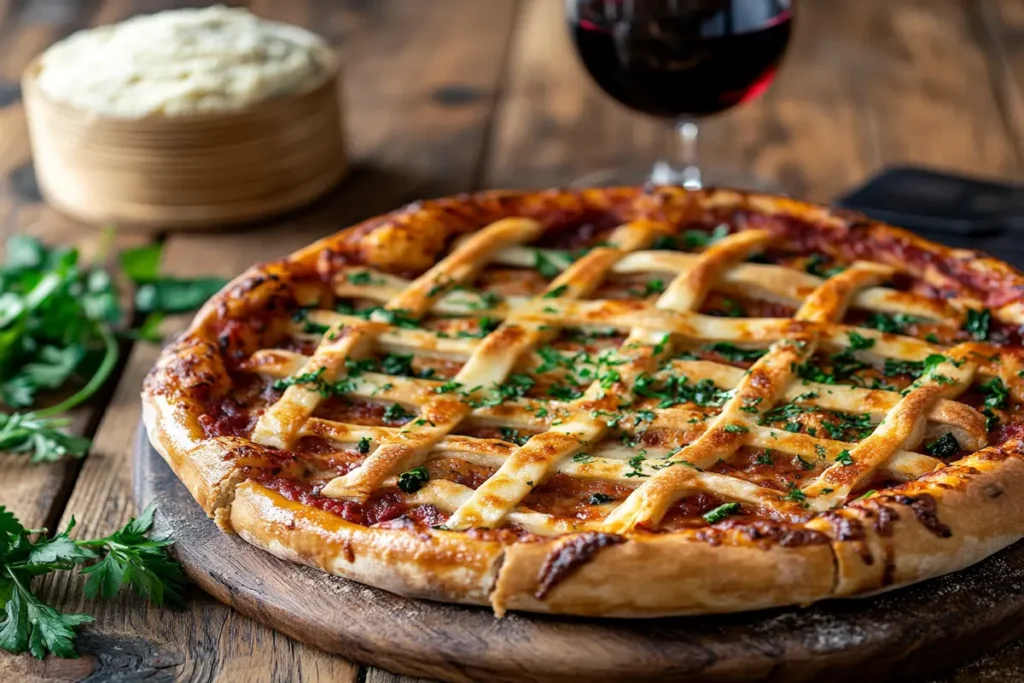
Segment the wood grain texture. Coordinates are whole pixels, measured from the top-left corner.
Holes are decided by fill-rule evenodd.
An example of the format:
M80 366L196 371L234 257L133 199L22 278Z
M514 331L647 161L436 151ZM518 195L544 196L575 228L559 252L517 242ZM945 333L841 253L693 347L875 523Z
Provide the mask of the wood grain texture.
M134 471L139 506L159 500L161 527L177 539L176 553L191 578L206 591L243 612L305 642L395 671L461 683L530 681L541 683L686 680L694 683L903 680L907 672L925 675L1024 634L1024 543L1016 545L964 571L870 599L829 601L804 608L776 609L744 614L691 618L586 620L516 612L498 620L487 610L408 599L278 559L217 529L139 430Z

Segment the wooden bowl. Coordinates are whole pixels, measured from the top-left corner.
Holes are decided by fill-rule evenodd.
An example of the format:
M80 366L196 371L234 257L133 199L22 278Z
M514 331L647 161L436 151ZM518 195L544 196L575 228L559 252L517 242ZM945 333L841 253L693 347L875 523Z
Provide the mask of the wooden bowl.
M86 222L112 224L119 228L153 230L221 227L282 212L308 203L336 184L348 169L339 100L340 70L336 60L317 81L301 90L233 112L124 118L80 110L44 97L36 83L41 66L37 58L21 77L37 180L45 199L60 211Z

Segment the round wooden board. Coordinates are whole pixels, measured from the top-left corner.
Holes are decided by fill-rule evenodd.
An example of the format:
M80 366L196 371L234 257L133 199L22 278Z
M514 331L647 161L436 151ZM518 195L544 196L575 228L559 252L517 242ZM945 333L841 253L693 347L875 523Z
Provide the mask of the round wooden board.
M847 681L916 680L1024 635L1024 541L965 571L870 599L825 602L814 606L723 616L641 620L587 620L516 613L497 620L489 610L408 599L279 559L219 530L192 498L139 429L135 454L135 492L138 505L158 504L157 530L174 536L176 554L191 578L204 590L235 609L294 638L358 661L402 673L451 681L717 681Z

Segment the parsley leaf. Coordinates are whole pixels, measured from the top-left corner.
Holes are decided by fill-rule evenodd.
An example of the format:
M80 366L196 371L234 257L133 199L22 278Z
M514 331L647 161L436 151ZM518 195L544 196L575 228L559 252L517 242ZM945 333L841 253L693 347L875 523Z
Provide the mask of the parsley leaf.
M429 480L429 475L425 466L418 467L399 474L398 485L403 492L410 494L415 492L422 488Z
M69 535L75 525L73 517L65 531L49 539L23 527L14 515L0 505L0 598L3 602L3 619L0 623L0 648L16 654L27 650L41 660L48 652L61 657L77 657L73 644L76 627L93 619L87 614L63 614L42 601L31 591L32 577L82 566L81 572L88 577L83 590L86 597L112 597L126 584L156 604L181 603L184 573L166 552L171 540L149 537L153 517L152 506L119 530L107 537L94 540L74 540Z
M958 453L961 449L959 444L951 432L947 433L924 447L925 452L937 458L948 458Z
M740 503L732 502L721 505L711 510L703 515L703 519L710 524L714 524L740 511Z
M988 339L991 325L991 313L989 309L985 308L979 310L973 309L968 309L966 313L966 318L964 323L962 329L970 334L975 340L984 341Z

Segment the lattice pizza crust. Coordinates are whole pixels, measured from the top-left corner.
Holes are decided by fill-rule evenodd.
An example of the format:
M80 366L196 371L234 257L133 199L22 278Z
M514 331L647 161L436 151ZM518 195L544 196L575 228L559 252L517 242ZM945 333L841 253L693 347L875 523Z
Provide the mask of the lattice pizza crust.
M998 381L1013 402L1024 401L1021 358L1014 350L970 340L950 346L842 323L850 307L960 326L977 293L965 285L954 299L942 300L885 287L898 272L916 269L895 259L855 260L827 279L779 265L747 262L785 240L776 225L746 225L697 252L650 250L656 239L679 232L681 218L663 206L704 211L723 208L808 220L833 229L849 220L808 204L725 192L690 193L672 189L654 195L624 190L635 208L659 198L658 212L636 209L597 246L569 263L562 252L540 250L540 255L564 267L538 296L486 297L470 287L488 263L531 268L539 256L532 244L545 233L543 210L516 215L503 206L488 224L456 240L445 256L415 279L399 277L390 266L410 256L372 259L388 230L408 238L401 217L355 228L238 282L202 311L189 334L164 357L143 393L151 438L200 501L223 525L277 554L406 594L540 611L641 615L737 610L878 590L962 567L1024 535L1018 484L1024 473L1015 439L991 448L986 415L957 399L977 383ZM317 345L311 354L280 348L255 348L238 368L287 387L257 418L248 438L207 435L198 423L195 376L223 395L230 380L213 342L231 308L273 307L280 286L300 300L302 287L288 281L298 264L312 262L336 297L369 301L381 307L367 317L317 307L286 323L290 336ZM432 506L447 518L433 528L352 524L322 510L289 500L257 483L253 472L280 466L279 452L291 452L306 436L326 440L341 450L366 452L361 463L328 481L317 493L339 503L365 503L430 460L454 458L494 471L479 487L434 478L401 494L405 507ZM592 383L577 398L539 398L499 391L511 377L533 377L529 357L567 326L604 327L626 335L619 348L602 352ZM918 364L923 372L904 390L807 381L797 373L819 351L842 353L883 371L888 362ZM632 489L622 501L598 501L584 519L546 514L523 504L532 491L555 475L614 483ZM784 490L709 469L733 459L746 446L826 465L811 481ZM775 407L788 404L867 417L871 433L856 443L781 429L764 420ZM688 404L636 409L638 379L676 375L727 392L718 412L694 411ZM416 414L402 426L354 425L314 415L330 394L399 404ZM447 382L353 369L381 349L445 358L462 364ZM720 286L796 308L793 318L729 318L698 312L711 291ZM672 276L656 301L589 298L608 278L655 274ZM723 502L698 526L660 534L663 517L680 499L700 493ZM408 324L429 315L479 317L502 322L481 338L452 337ZM676 356L697 342L765 349L750 368ZM937 277L934 264L960 255L877 224L864 239L897 238L932 255L917 277ZM357 233L371 265L332 263L324 254ZM470 424L497 425L531 435L520 444L455 433ZM948 433L968 455L950 463L920 451ZM674 435L676 446L639 448L635 445L648 429ZM1010 286L1021 286L1016 272L989 260L975 260ZM479 532L510 526L530 536L528 543ZM753 511L750 524L715 524L738 509ZM1020 305L1013 298L993 314L1017 323ZM850 499L877 480L906 483ZM418 214L427 226L434 218L428 205ZM607 438L612 431L628 435L625 443ZM585 197L601 204L617 194ZM648 578L638 587L633 571Z

